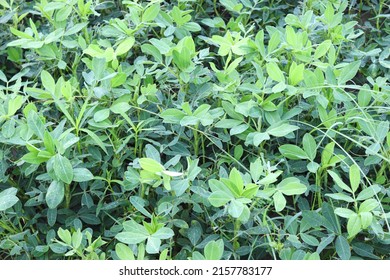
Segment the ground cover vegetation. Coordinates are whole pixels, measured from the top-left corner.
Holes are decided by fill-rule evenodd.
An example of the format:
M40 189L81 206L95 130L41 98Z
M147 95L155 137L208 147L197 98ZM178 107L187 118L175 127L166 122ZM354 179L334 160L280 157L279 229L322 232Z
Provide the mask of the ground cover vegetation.
M0 0L0 259L209 259L325 259L388 259L390 255L390 135L389 131L390 111L390 9L388 1L301 0L198 0L162 1L46 0L34 1Z

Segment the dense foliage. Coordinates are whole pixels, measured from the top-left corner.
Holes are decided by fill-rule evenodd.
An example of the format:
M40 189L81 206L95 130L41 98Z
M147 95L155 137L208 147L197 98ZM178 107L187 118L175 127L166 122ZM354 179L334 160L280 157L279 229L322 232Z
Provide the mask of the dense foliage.
M390 106L390 9L388 1L301 0L194 0L162 1L46 0L34 1L0 0L0 259L355 259L388 259L390 255Z

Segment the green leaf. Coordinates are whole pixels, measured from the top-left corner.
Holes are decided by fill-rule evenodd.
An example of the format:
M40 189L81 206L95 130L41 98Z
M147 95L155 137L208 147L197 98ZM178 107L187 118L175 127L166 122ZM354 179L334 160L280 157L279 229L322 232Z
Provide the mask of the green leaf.
M380 260L380 257L376 256L373 252L374 252L374 248L368 244L361 242L357 242L352 244L353 251L360 256L361 256L365 258L372 258L370 259Z
M154 254L159 253L159 251L161 244L161 240L152 236L150 236L149 238L148 236L146 247L146 252L150 254Z
M332 41L330 40L326 40L320 44L315 51L314 56L315 59L318 59L322 57L327 53L329 49L332 44Z
M361 177L360 175L360 171L359 167L355 164L350 167L349 172L350 184L353 192L355 193L358 188L360 184Z
M282 211L285 208L286 204L286 200L282 193L279 191L277 191L273 196L273 198L275 209L278 212Z
M361 220L359 216L355 213L353 215L352 214L348 220L347 225L348 238L352 238L356 236L362 229Z
M365 200L360 206L359 209L359 213L364 212L369 212L375 209L379 204L377 200L375 199L367 199L369 200Z
M319 241L313 236L303 233L300 234L300 235L302 239L302 241L311 246L317 246L319 245Z
M230 131L230 135L237 135L242 133L246 131L249 127L249 125L245 124L240 124L240 125L233 127Z
M55 175L62 181L67 184L69 184L72 182L74 174L73 173L73 169L69 159L60 155L61 154L57 154L54 158L53 168L54 168Z
M160 172L164 171L164 167L159 163L155 160L150 158L140 158L139 161L141 168L149 172L155 173Z
M159 50L154 46L150 44L142 44L141 47L142 52L146 54L148 54L154 57L155 60L160 63L164 63L163 62L162 56Z
M355 77L360 67L361 61L356 61L349 64L343 68L341 70L338 79L338 85L343 85L348 81Z
M16 195L17 191L17 189L15 188L9 188L1 192L0 193L0 211L4 211L10 208L16 204L19 200Z
M61 228L59 228L57 232L57 233L61 240L65 242L66 244L71 245L72 239L71 234L69 230L65 230Z
M72 6L69 5L64 7L57 12L55 16L55 20L58 22L65 21L69 16L72 12Z
M119 258L119 259L124 260L135 260L135 257L133 251L126 245L121 243L117 243L115 247L115 252Z
M8 105L8 116L13 116L22 106L24 102L24 100L23 96L19 95L18 95L14 98L9 100Z
M16 122L14 118L12 118L6 121L6 122L2 124L2 127L1 132L4 137L9 139L10 138L15 134L15 130Z
M169 228L163 227L156 231L152 236L153 237L160 239L168 239L175 235L174 234L173 230Z
M233 119L223 119L216 123L215 126L217 128L227 128L229 129L237 126L243 123L241 122L243 121Z
M312 173L316 173L317 171L320 167L320 165L316 162L309 162L307 165L307 167L308 171Z
M111 111L116 114L123 114L127 112L131 107L128 103L124 102L117 102L119 103L114 103L110 108Z
M341 236L338 236L335 243L336 251L341 260L349 260L351 256L351 249L348 242L346 238L340 235Z
M109 117L110 113L110 110L108 109L103 109L98 111L94 114L94 118L93 116L95 122L101 122L105 120Z
M141 197L137 196L131 196L129 200L132 205L145 216L151 218L152 218L152 216L145 208L145 202Z
M33 110L30 110L28 114L27 121L28 126L42 141L44 138L45 127L41 119L37 113Z
M246 185L245 189L242 194L242 197L249 198L247 199L251 199L257 194L259 187L259 186L255 184L250 184Z
M332 231L333 229L332 225L329 222L326 218L317 212L313 211L304 210L302 213L303 218L302 221L301 231L303 231L304 230L303 225L306 225L307 228L313 228L324 227Z
M244 204L241 202L236 200L232 200L229 205L228 209L228 213L234 218L238 218L242 213L244 208Z
M290 133L299 129L299 127L294 125L286 124L288 123L282 123L284 124L273 125L266 130L267 133L276 137L281 137L285 136Z
M376 194L380 192L381 191L381 187L377 185L373 185L369 187L368 187L360 192L356 199L356 200L360 201L362 200L366 200L372 197Z
M52 76L47 71L43 70L41 73L41 80L44 87L47 91L53 95L54 95L55 91L55 82Z
M264 133L257 132L253 133L253 145L257 147L264 141L271 139L270 138L270 137L268 133Z
M289 74L289 78L290 84L294 86L304 79L304 64L301 64L297 65L295 61L293 61L291 67L290 65Z
M108 153L104 145L104 144L100 138L93 132L88 129L83 129L82 127L81 131L86 132L94 141L107 155Z
M160 9L160 5L159 2L148 7L144 12L142 16L142 22L150 22L154 20L157 16L159 13Z
M220 191L225 193L228 197L233 198L234 198L234 196L233 194L227 186L222 182L215 179L210 179L208 183L209 183L209 186L213 193L214 192Z
M72 234L72 244L73 248L77 249L78 248L80 247L82 241L83 235L80 230L79 228L77 231Z
M334 234L330 234L330 235L321 238L321 241L319 245L316 250L317 253L321 253L330 243L334 240L335 236Z
M271 63L267 63L266 68L268 74L270 78L274 80L275 81L280 82L284 82L285 80L284 75L283 73L275 62L269 62Z
M135 38L132 36L131 36L122 41L118 46L115 51L115 54L118 56L125 54L131 49L135 42Z
M164 110L160 115L163 119L165 124L166 123L180 123L180 122L186 115L185 113L177 109L168 109L166 110Z
M73 171L73 176L74 174L73 181L78 182L84 182L88 181L93 180L94 176L88 169L84 168L74 168Z
M332 198L336 200L339 200L351 203L355 201L354 200L351 196L349 196L343 193L333 193L329 194L324 194L327 196Z
M330 203L324 202L322 205L322 211L321 209L322 214L330 224L332 227L331 231L336 232L334 233L340 234L341 232L341 228L338 217L336 215L333 207Z
M366 107L370 103L372 96L372 92L371 94L370 89L368 85L366 84L360 88L358 95L358 105L361 107Z
M224 243L222 239L218 239L220 240L212 241L208 242L204 248L204 255L207 261L208 260L220 260L222 257L224 250Z
M279 147L279 150L283 156L289 159L295 160L304 159L309 159L309 158L306 152L299 147L295 145L290 144L286 144Z
M341 188L346 191L350 193L353 193L352 189L342 181L338 175L334 172L330 170L328 170L329 175L333 178L334 182Z
M285 195L296 195L303 194L305 191L306 193L307 187L303 184L301 183L299 179L292 177L285 179L278 184L277 187L278 190Z
M149 235L147 233L139 232L121 232L116 235L115 238L121 242L127 244L137 244L144 241L148 238Z
M216 207L220 207L226 205L230 200L234 198L234 197L229 195L225 192L219 191L215 191L217 192L213 192L208 198L208 199L212 206Z
M306 133L303 138L303 148L309 159L312 161L315 159L317 151L317 146L316 142L314 138L311 134L307 133Z
M49 132L47 131L45 131L44 134L44 145L46 149L50 154L54 155L55 153L55 143L53 138Z
M333 142L327 144L322 152L321 157L321 164L324 166L328 164L330 160L334 153L334 149L335 143Z
M363 230L369 227L372 223L373 219L373 216L371 212L360 212L359 214Z
M55 180L53 181L52 181L47 191L46 196L46 202L49 208L52 209L56 208L63 200L64 198L64 186L63 182L62 182Z
M160 40L153 38L149 40L150 42L154 46L158 49L160 53L165 55L166 54L170 51L171 47L167 44L165 40Z
M243 190L244 184L244 183L240 172L235 168L233 168L230 173L229 175L229 179L237 188L240 195Z
M334 212L337 215L344 218L349 218L354 215L355 215L357 214L353 211L349 209L345 208L336 208Z

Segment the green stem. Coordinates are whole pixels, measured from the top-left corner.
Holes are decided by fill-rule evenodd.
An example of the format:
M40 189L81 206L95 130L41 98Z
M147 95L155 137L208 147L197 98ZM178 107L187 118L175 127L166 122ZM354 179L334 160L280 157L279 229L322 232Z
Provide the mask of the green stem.
M197 129L198 131L198 125L199 124L195 125L195 129L193 130L194 140L194 146L193 144L195 156L198 157L199 149L199 137Z
M70 184L66 184L65 187L65 208L68 209L70 205L71 195L70 188Z
M217 9L216 0L213 0L213 3L214 11L216 15L216 16L220 17L220 15Z
M318 205L319 209L322 205L321 187L322 170L321 169L316 172L316 176L315 183L318 189L316 195L318 203ZM314 208L314 203L313 206Z
M239 220L237 219L236 218L234 225L234 234L233 247L236 251L239 247L240 249L240 245L238 241L238 232L240 229L241 224Z

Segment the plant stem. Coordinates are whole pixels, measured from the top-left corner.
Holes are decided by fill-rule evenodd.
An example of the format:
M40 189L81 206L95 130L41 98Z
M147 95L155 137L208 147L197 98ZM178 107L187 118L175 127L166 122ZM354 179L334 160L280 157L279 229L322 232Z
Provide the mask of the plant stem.
M65 208L68 209L70 205L71 196L70 189L70 184L65 184Z
M234 225L234 236L233 243L233 247L236 251L239 247L240 249L240 245L238 241L238 232L240 228L241 224L241 222L237 219L236 218Z
M198 131L198 125L199 124L195 125L195 129L193 130L194 140L194 146L193 144L194 149L194 153L196 157L198 157L199 149L199 137L197 129Z

